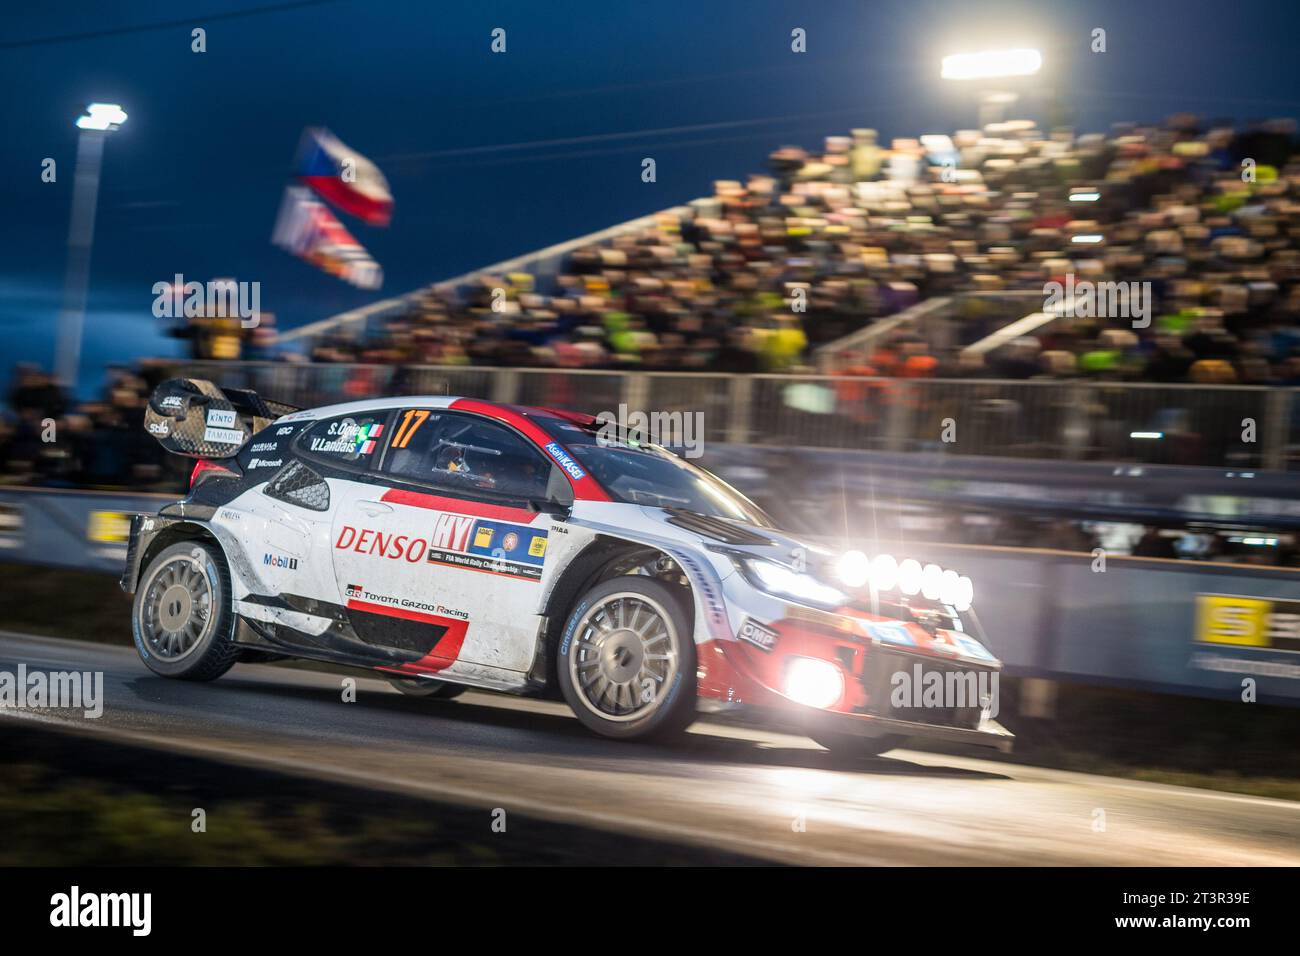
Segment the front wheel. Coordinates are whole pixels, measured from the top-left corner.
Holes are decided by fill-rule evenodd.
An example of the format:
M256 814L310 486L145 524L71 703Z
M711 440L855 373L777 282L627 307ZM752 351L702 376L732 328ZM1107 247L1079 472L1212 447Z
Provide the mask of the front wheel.
M609 738L632 739L670 736L684 731L696 716L696 657L689 613L683 600L665 585L643 576L622 576L597 585L582 597L569 616L559 646L557 668L561 692L579 720L590 729Z
M903 739L900 735L888 734L875 737L854 735L827 731L811 735L814 741L838 756L865 758L878 756L899 746Z
M239 658L241 651L233 641L233 611L231 607L229 575L219 551L211 544L191 539L171 545L156 555L145 569L133 603L132 624L134 643L142 661L154 672L165 677L198 681L212 680L227 672Z

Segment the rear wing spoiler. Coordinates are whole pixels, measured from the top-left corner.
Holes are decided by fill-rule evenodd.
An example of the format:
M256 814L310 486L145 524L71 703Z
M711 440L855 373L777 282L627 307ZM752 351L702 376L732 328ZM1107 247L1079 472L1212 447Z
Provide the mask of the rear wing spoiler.
M168 452L193 458L222 459L234 457L252 436L282 416L300 410L295 406L263 398L251 390L220 388L208 380L176 378L162 382L150 397L145 413L145 428Z

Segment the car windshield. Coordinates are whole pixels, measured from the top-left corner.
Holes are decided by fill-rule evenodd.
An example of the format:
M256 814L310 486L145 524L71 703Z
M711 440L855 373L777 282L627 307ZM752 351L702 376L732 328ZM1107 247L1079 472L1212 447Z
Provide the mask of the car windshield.
M772 519L755 504L719 478L656 445L638 441L635 436L612 428L599 430L570 423L547 420L544 424L552 435L567 448L610 494L617 501L656 507L678 509L713 517L729 519L767 528L773 527Z

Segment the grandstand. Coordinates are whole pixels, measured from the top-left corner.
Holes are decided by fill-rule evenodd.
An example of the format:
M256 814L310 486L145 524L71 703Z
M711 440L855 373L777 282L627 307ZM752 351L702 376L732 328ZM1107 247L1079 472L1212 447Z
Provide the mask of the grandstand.
M313 361L730 372L792 372L811 368L906 378L1078 379L1170 383L1300 385L1300 173L1291 121L1272 121L1240 130L1183 115L1156 126L1120 125L1108 135L1046 134L1026 120L878 146L873 130L827 138L820 153L786 146L771 153L768 171L741 181L718 181L712 196L419 291L284 337ZM1130 316L1044 313L1046 283L1148 283L1150 312L1144 325Z

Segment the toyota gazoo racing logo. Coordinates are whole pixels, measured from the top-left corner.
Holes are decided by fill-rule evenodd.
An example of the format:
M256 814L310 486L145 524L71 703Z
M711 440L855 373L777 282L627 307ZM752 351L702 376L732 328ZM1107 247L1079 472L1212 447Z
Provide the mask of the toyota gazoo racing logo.
M557 442L551 441L545 445L545 450L555 460L567 474L575 480L580 480L587 476L585 472L573 457L561 448Z
M402 534L346 525L341 528L334 547L377 558L414 564L424 562L498 574L535 581L540 579L547 548L547 532L529 526L453 513L438 513L429 534Z

